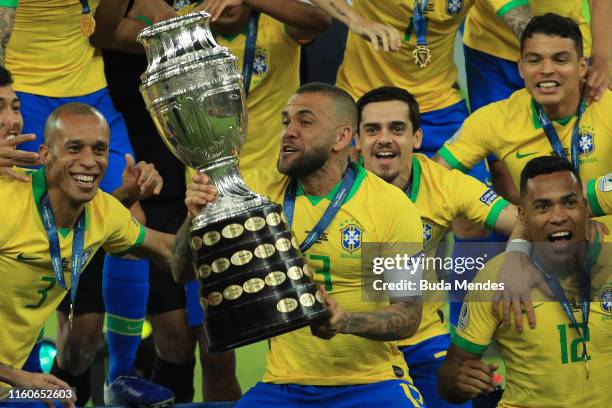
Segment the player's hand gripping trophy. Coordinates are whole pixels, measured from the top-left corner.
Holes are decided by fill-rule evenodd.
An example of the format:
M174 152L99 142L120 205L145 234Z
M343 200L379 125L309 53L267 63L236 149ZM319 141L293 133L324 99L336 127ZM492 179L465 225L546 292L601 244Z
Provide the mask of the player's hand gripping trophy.
M138 38L146 50L148 67L142 78L141 91L148 109L162 138L174 155L185 164L208 175L219 192L216 202L210 204L194 219L191 235L194 263L201 287L201 302L206 309L206 332L211 350L225 350L248 344L308 325L314 319L329 317L322 298L313 282L311 269L304 263L297 241L290 231L280 206L249 190L240 176L237 157L246 132L245 98L242 75L236 70L236 58L217 44L209 28L210 14L200 12L164 21L142 30Z

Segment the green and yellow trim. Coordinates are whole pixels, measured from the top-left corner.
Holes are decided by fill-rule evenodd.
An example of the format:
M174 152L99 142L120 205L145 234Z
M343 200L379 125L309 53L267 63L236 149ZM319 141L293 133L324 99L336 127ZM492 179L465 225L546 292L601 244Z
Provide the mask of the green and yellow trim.
M542 129L543 126L540 120L537 110L535 106L535 101L531 98L531 106L532 118L533 124L536 129ZM566 126L577 114L573 114L553 121L562 126ZM580 104L586 103L581 99Z
M488 214L485 222L485 226L488 230L495 231L495 226L500 215L504 208L506 208L510 203L506 200L502 198L496 200Z
M466 173L470 170L462 164L446 147L447 146L443 146L438 150L437 154L441 156L452 168L459 170L464 173Z
M515 8L523 6L529 6L529 1L527 0L512 0L505 4L500 8L498 9L496 13L500 18L504 16L506 13Z
M455 327L451 327L451 342L458 347L466 351L476 355L482 355L488 347L488 345L482 345L474 343L469 341L457 334Z
M418 197L419 192L420 188L421 174L422 172L421 165L417 158L413 154L412 161L412 181L410 195L409 197L412 202L415 203Z
M130 247L126 250L115 253L109 254L116 257L120 257L131 254L132 253L141 246L145 239L146 235L146 228L142 225L140 225L140 231L135 243Z
M302 185L298 183L296 194L297 197L305 195L308 199L313 206L315 206L325 198L331 202L333 199L343 180L340 180L328 194L324 197L310 195L306 195L304 192ZM366 176L366 171L364 167L359 164L353 163L356 172L356 176L355 181L353 186L349 192L348 196L345 201L346 204L355 194L358 190Z
M41 223L43 222L42 217L42 210L40 206L42 199L46 193L46 179L44 166L39 169L34 171L28 171L27 173L31 176L32 188L34 200L38 210L39 215L41 218ZM86 203L84 208L85 214L85 231L89 228L89 222L90 217L89 212L89 203ZM58 231L62 236L65 239L73 228L58 228Z
M587 200L591 210L593 216L602 216L606 215L601 206L597 198L596 187L596 179L590 179L587 184Z
M131 319L107 313L107 331L123 335L130 336L141 336L143 326L145 319Z

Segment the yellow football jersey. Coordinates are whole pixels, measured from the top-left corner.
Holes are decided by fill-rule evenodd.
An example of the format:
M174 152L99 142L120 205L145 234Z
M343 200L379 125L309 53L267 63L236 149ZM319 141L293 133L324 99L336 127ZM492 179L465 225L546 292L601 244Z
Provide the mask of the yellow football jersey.
M241 171L258 168L275 170L280 148L280 138L282 130L281 113L288 100L300 86L300 45L285 32L284 24L267 15L262 13L259 20L254 63L249 93L246 102L248 113L247 133L239 155ZM242 73L244 52L246 41L246 34L242 33L232 38L227 38L220 35L216 37L219 44L228 48L232 54L238 57L237 66Z
M594 216L612 215L612 173L607 174L607 175L591 180L587 183L587 198L592 212Z
M509 170L516 186L519 187L520 174L525 164L531 159L539 156L552 155L552 148L544 132L530 95L524 88L512 94L510 98L488 105L478 110L468 117L456 135L444 144L438 153L454 168L462 170L469 169L481 160L492 154L505 163ZM612 91L606 91L599 102L595 102L587 107L581 119L579 128L580 140L579 157L581 177L586 180L608 173L612 167L612 158L609 154L612 150ZM555 122L554 126L565 149L570 150L572 133L576 119L576 115Z
M421 154L415 154L413 158L412 171L412 185L410 197L420 214L423 225L423 238L425 255L429 257L435 257L438 244L444 235L449 229L453 220L458 216L462 216L474 222L485 225L489 229L493 230L500 213L509 203L495 193L484 184L472 177L464 174L457 170L449 170ZM412 337L400 342L400 346L413 345L432 337L443 334L448 333L448 323L442 320L443 304L446 300L441 291L437 291L424 297L422 317L418 332ZM437 281L436 270L427 270L424 278L432 282Z
M569 17L578 23L583 36L584 50L585 55L590 56L591 39L589 23L585 17L588 12L588 5L582 0L475 0L475 4L469 11L466 20L463 41L468 47L508 60L515 61L520 57L519 41L509 27L503 22L502 17L513 8L528 5L534 15L538 16L550 12Z
M85 95L107 87L101 53L90 44L89 37L83 34L80 27L82 8L79 0L21 0L17 8L14 26L6 52L6 67L12 72L14 80L13 88L17 91L52 97L71 97ZM94 15L100 0L88 0L92 15Z
M529 329L526 313L522 315L525 330L520 334L513 325L501 325L501 321L493 315L490 302L484 292L469 292L460 315L457 329L453 336L453 344L471 353L481 354L494 339L506 366L506 387L499 407L559 408L564 407L603 407L609 405L609 380L612 375L612 344L609 340L612 333L612 281L611 277L612 262L608 254L602 254L592 269L593 281L603 278L603 283L593 294L586 337L589 362L589 379L586 379L586 364L582 357L582 344L576 330L572 325L558 302L552 299L545 300L543 294L536 289L532 294L537 321L535 329ZM497 272L504 258L504 254L492 259L476 277L475 282L495 281ZM583 329L579 295L567 293L574 316Z
M6 177L0 178L0 202L4 203L4 211L0 212L0 288L4 299L0 303L0 319L4 327L0 332L0 364L21 368L25 362L45 322L68 292L57 283L51 264L47 234L42 222L38 206L46 191L44 168L32 173L32 183L26 183L15 181ZM99 190L94 199L85 205L85 234L83 268L90 261L94 253L102 246L108 253L119 254L127 253L142 243L145 236L145 229L132 218L130 212L111 196ZM71 283L70 268L73 234L72 230L60 229L58 234L66 284L69 289Z
M426 112L442 109L458 102L461 98L457 89L453 88L457 78L457 72L453 58L453 51L456 33L474 0L453 1L441 0L418 0L419 5L427 4L424 15L428 21L427 43L431 53L431 63L422 69L414 63L413 52L416 46L416 32L412 23L415 1L397 0L376 1L366 0L354 0L352 5L359 14L380 23L394 27L405 37L402 46L398 52L376 52L370 43L350 32L348 38L343 62L339 69L336 85L348 91L356 99L372 89L385 85L404 88L414 94L419 104L421 112Z
M402 242L411 243L417 253L422 247L422 229L417 210L404 193L361 167L356 165L356 181L345 202L329 226L318 241L304 253L304 258L315 272L313 281L324 286L344 310L356 312L372 312L388 306L388 302L362 301L362 288L361 261L363 244L368 242L387 243ZM309 326L274 338L267 356L267 369L264 378L265 382L316 385L339 385L360 384L400 378L409 379L406 363L395 342L372 341L358 336L341 334L327 341L311 335ZM293 230L299 242L304 240L309 230L318 222L340 184L325 197L305 196L300 186L297 192ZM282 204L289 179L274 171L259 170L244 173L245 181L253 190L270 197L272 201Z

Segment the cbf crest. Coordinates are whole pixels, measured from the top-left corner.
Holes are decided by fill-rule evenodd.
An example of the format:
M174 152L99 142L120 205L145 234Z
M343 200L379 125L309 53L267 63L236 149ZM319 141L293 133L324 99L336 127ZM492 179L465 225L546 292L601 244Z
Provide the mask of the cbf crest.
M257 47L255 54L253 62L253 73L258 76L262 76L266 74L268 67L267 54L265 50Z
M349 224L340 229L341 235L341 247L351 253L361 248L362 242L362 237L363 233L362 229L357 226L353 224Z
M462 5L462 1L464 0L447 0L447 14L452 15L450 16L457 14L461 11Z
M586 127L581 130L579 138L579 155L588 156L592 154L595 150L594 141L594 129L591 127Z
M612 287L606 287L601 290L599 294L600 304L603 311L609 314L612 314Z

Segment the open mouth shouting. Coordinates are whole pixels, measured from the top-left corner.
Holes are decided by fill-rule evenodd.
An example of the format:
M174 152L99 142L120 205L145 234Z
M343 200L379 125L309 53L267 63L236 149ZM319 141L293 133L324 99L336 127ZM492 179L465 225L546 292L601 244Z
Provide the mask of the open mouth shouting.
M562 231L557 231L552 233L547 236L548 241L552 244L555 248L564 249L568 247L573 235L570 231L564 230Z

